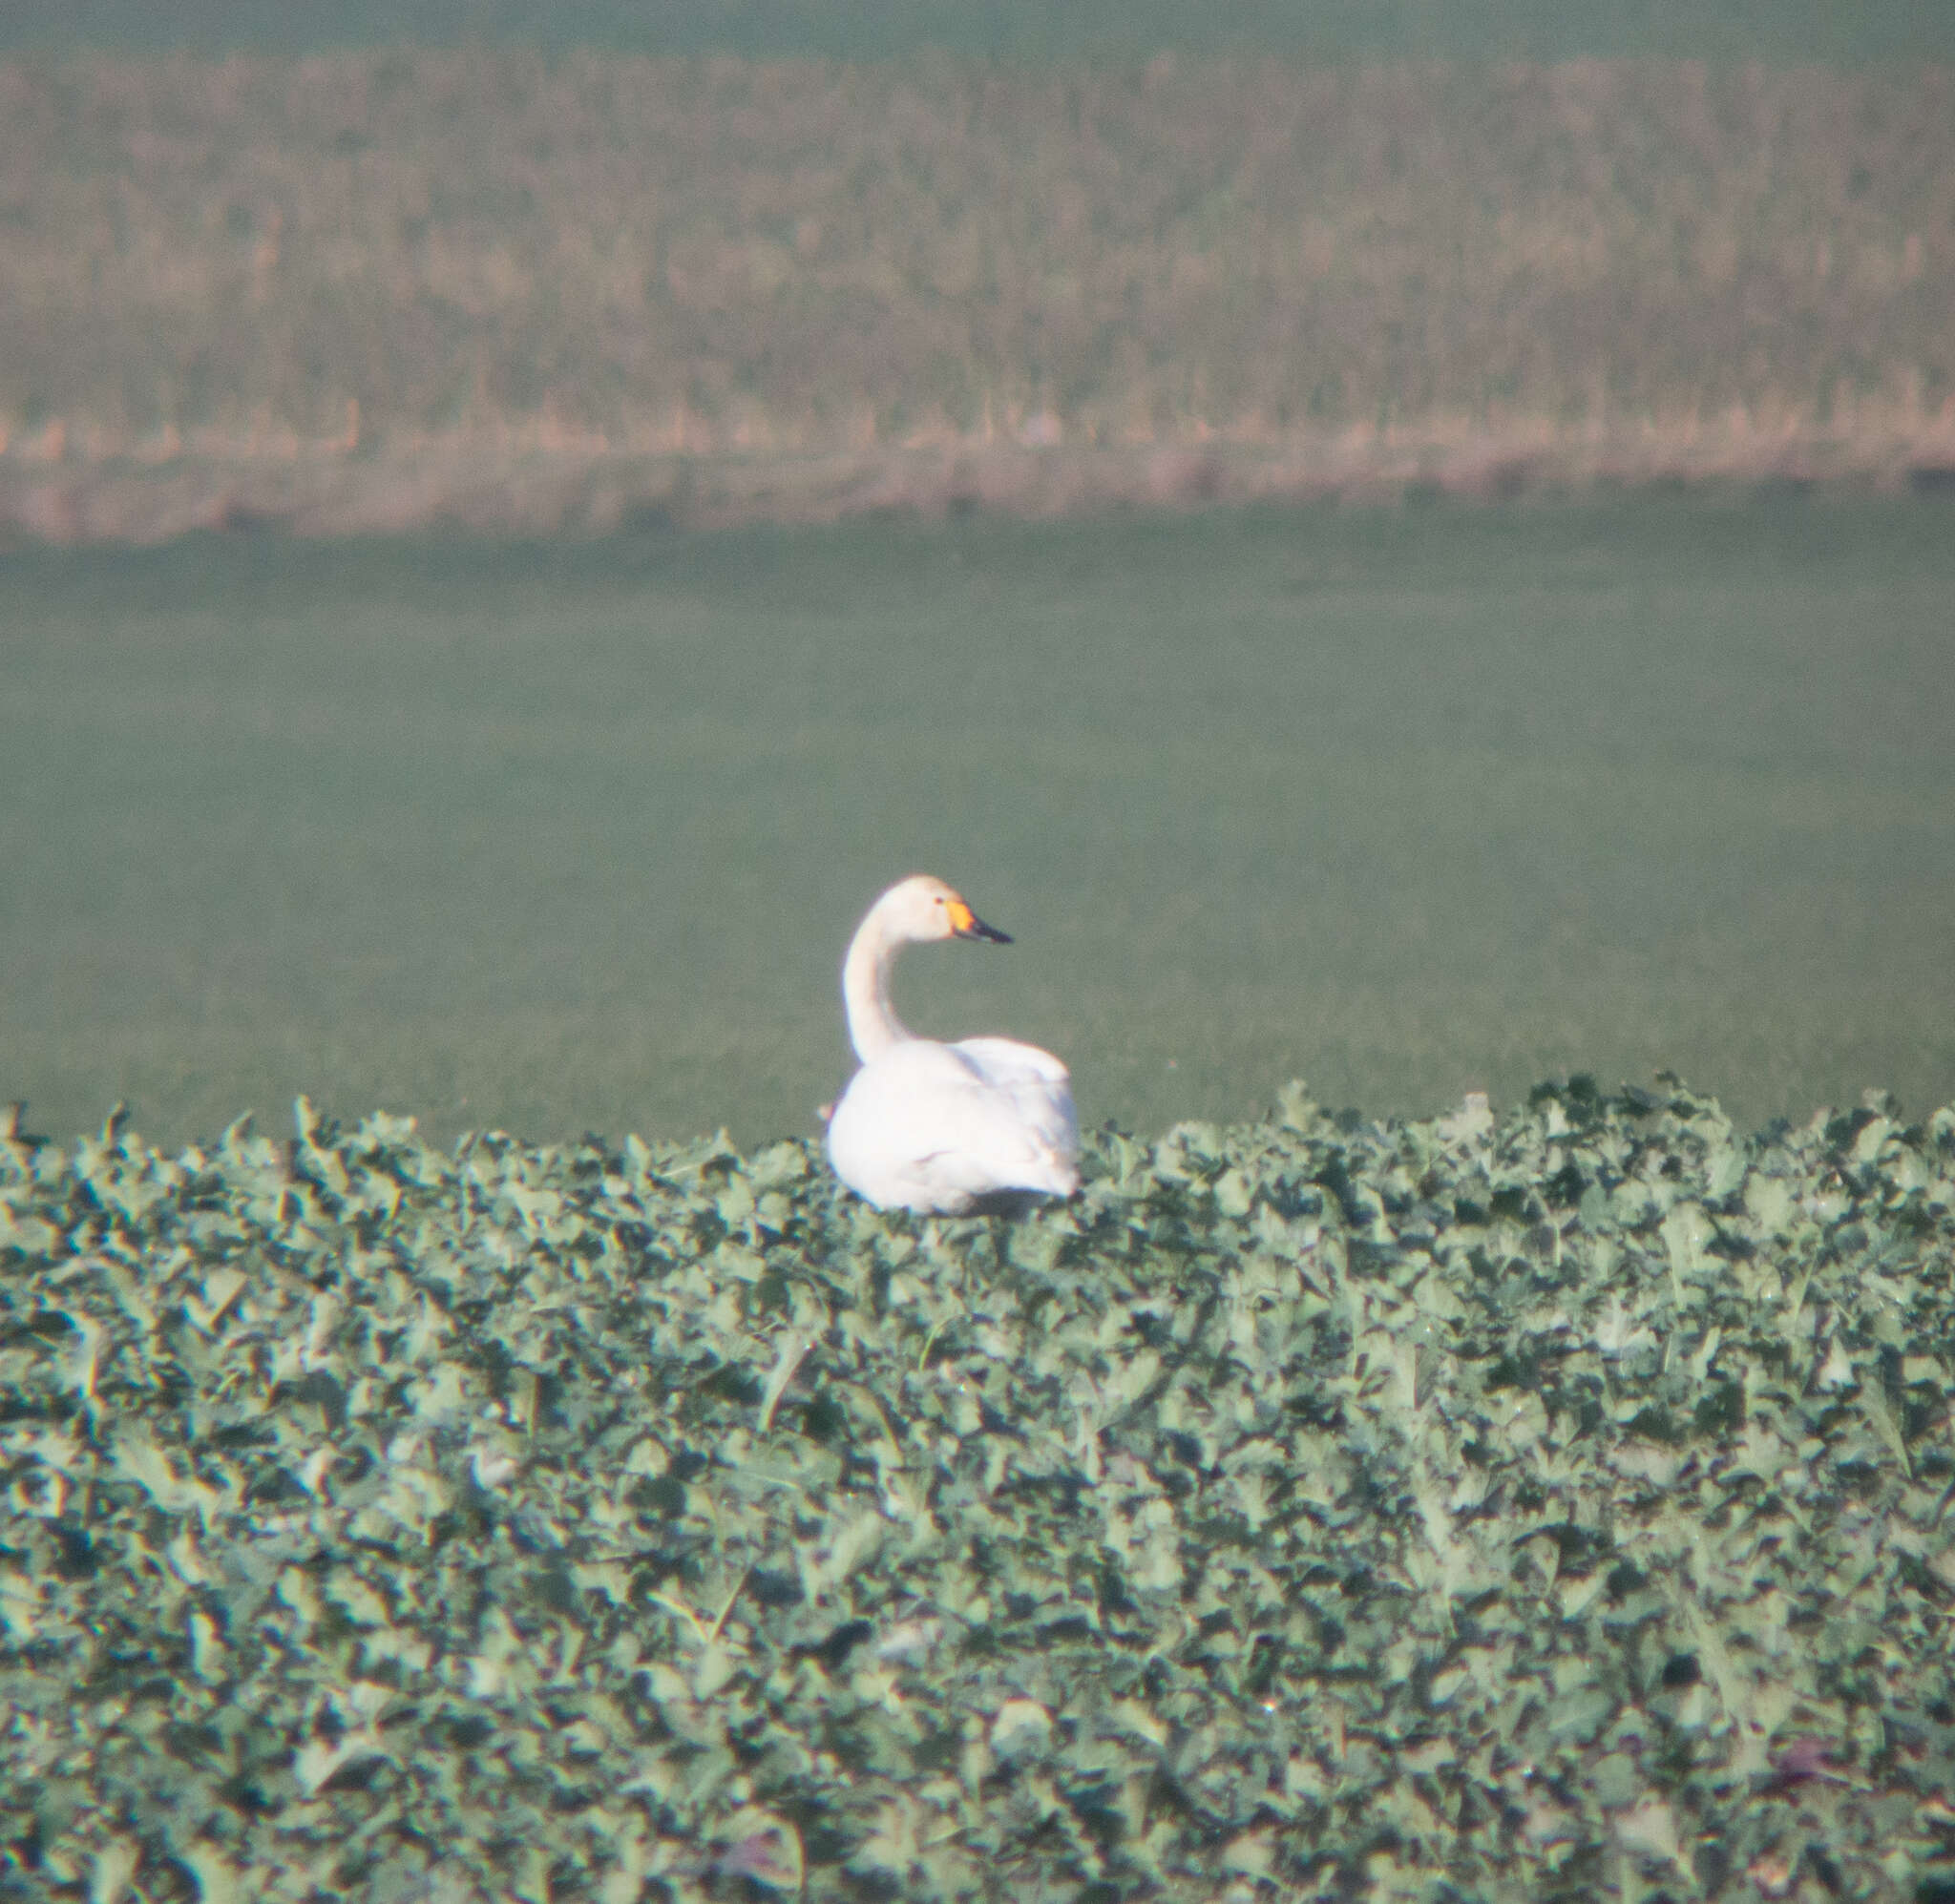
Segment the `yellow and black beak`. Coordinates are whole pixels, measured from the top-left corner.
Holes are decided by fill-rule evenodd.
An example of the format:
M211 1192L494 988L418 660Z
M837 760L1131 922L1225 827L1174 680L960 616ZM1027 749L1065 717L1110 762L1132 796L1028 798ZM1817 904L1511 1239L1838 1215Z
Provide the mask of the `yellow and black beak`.
M961 938L1002 944L1012 943L1010 935L984 923L977 917L968 904L959 898L951 901L948 909L950 921L954 934Z

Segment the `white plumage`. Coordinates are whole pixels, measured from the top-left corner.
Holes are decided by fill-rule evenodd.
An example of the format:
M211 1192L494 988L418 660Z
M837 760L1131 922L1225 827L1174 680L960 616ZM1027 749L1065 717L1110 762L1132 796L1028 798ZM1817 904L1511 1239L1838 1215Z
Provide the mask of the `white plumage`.
M891 999L891 971L903 945L960 937L1008 943L1008 936L981 923L958 893L939 880L918 875L889 889L869 911L851 941L843 969L843 992L851 1041L862 1062L830 1119L827 1148L841 1182L877 1206L957 1214L985 1200L1022 1192L1066 1197L1078 1187L1078 1132L1066 1066L1049 1052L1007 1038L982 1036L949 1044L915 1036L896 1018Z

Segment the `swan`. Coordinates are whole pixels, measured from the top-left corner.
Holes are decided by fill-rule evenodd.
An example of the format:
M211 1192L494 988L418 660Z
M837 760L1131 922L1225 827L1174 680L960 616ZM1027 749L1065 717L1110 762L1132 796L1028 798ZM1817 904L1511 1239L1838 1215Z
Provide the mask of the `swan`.
M1068 1197L1078 1186L1078 1131L1066 1066L1049 1052L1004 1037L979 1036L949 1044L914 1036L895 1015L891 997L892 968L902 946L958 938L1010 944L1009 935L981 922L958 892L939 879L918 875L893 886L872 907L852 937L843 966L842 987L850 1036L861 1063L829 1119L827 1141L831 1166L844 1184L877 1207L954 1214L1015 1193Z

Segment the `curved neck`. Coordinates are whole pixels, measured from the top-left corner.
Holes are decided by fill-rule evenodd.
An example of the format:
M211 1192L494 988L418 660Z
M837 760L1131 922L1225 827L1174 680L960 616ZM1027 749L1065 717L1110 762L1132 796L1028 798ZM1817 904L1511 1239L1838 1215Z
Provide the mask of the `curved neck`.
M872 1062L897 1044L914 1036L896 1016L892 1001L891 981L895 956L903 941L893 936L881 906L870 910L851 943L843 966L842 986L851 1041L864 1065Z

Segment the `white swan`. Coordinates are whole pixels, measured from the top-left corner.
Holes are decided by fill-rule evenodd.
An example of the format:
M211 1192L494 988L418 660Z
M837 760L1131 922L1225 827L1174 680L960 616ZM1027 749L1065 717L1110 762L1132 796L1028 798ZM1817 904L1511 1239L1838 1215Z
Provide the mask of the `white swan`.
M917 1037L897 1020L891 999L891 971L903 945L959 937L1009 944L1008 935L980 922L960 895L939 879L916 875L891 888L871 909L852 938L843 967L843 992L851 1038L861 1063L830 1119L827 1142L831 1164L842 1182L876 1206L957 1214L985 1200L1021 1192L1065 1197L1078 1188L1078 1134L1067 1068L1039 1047L987 1036L949 1044Z

